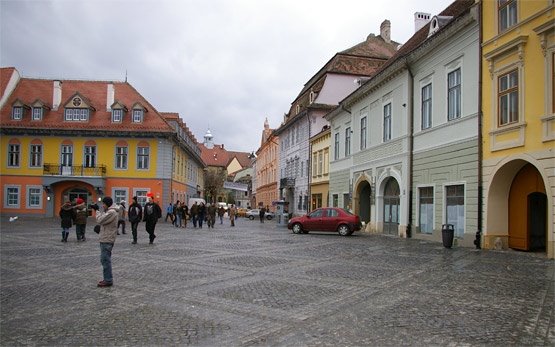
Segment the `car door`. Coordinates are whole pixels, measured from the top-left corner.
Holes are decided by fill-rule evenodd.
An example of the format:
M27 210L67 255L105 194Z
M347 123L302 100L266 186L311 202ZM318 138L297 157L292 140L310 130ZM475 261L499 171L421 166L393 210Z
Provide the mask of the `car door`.
M318 209L308 214L305 222L303 226L304 229L310 231L318 231L322 230L322 219L323 211L322 209Z
M325 216L326 216L323 224L323 228L325 228L325 231L336 231L337 226L339 217L339 213L335 209L329 208L325 210Z

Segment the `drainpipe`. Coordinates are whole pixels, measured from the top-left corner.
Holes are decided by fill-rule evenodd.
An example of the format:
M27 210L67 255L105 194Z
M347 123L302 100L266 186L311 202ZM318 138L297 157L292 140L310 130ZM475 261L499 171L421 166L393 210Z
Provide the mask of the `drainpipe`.
M482 219L483 215L482 211L483 207L483 181L482 176L483 166L482 162L483 158L482 150L483 151L482 121L483 117L482 106L482 48L481 44L483 39L482 24L482 3L478 2L477 6L478 10L479 43L479 80L478 82L479 86L478 91L479 91L478 100L478 196L477 203L478 201L477 216L477 230L474 242L476 249L481 249L482 226Z
M409 119L409 162L408 166L409 176L408 217L407 234L407 238L412 238L413 210L413 203L412 199L413 195L413 153L414 135L413 103L414 99L413 92L414 76L410 68L409 62L405 61L410 78L409 79L409 98L407 107L409 107L408 111Z
M308 150L308 166L306 171L308 175L309 173L309 168L311 165L310 161L311 159L311 154L310 152L311 148L310 144L311 130L311 124L310 117L308 109L306 111L308 122L308 136L307 140ZM311 199L311 190L310 181L310 177L311 176L307 176L307 196L306 203L307 203L306 210L307 214L309 210L310 201L308 200ZM302 162L301 165L305 165Z

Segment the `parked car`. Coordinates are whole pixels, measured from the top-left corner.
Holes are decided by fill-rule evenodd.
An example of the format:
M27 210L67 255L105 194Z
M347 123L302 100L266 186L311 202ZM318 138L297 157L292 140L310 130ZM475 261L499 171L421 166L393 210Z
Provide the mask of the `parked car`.
M341 208L331 207L317 209L304 216L291 218L288 223L288 229L292 230L295 234L305 233L305 234L311 231L324 231L337 232L342 236L348 236L361 229L361 224L360 217L351 213L347 210Z
M245 208L236 208L237 212L236 212L238 217L245 217L247 212L249 211Z
M260 210L258 209L252 209L248 211L247 210L245 217L249 218L251 220L258 219L259 217ZM268 220L272 220L275 216L275 214L274 213L270 211L266 211L265 215L264 217Z

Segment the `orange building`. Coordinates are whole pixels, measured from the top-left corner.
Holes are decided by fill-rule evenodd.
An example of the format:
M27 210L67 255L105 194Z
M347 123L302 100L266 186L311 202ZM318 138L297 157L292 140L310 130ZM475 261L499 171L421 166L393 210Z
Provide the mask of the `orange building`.
M261 145L256 153L257 157L255 166L256 196L255 206L268 206L272 212L275 212L275 207L271 205L273 202L278 200L279 196L277 181L277 171L279 164L279 137L274 134L274 129L270 129L267 118L265 119L261 141Z

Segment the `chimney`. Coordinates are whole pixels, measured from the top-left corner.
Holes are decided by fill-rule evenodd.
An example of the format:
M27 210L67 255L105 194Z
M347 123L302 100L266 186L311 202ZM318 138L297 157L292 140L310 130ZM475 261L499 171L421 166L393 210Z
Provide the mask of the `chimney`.
M415 33L417 32L429 22L431 18L431 14L427 13L419 12L415 12L414 16L415 28Z
M114 93L115 95L114 88L114 84L111 82L107 84L107 92L106 107L106 111L109 112L111 111L111 107L114 102Z
M62 81L58 80L54 80L53 83L53 95L52 110L57 111L59 107L61 102L62 92Z
M391 29L391 25L390 21L386 19L386 20L383 21L380 27L380 35L385 42L387 43L391 43L391 39L390 35Z

